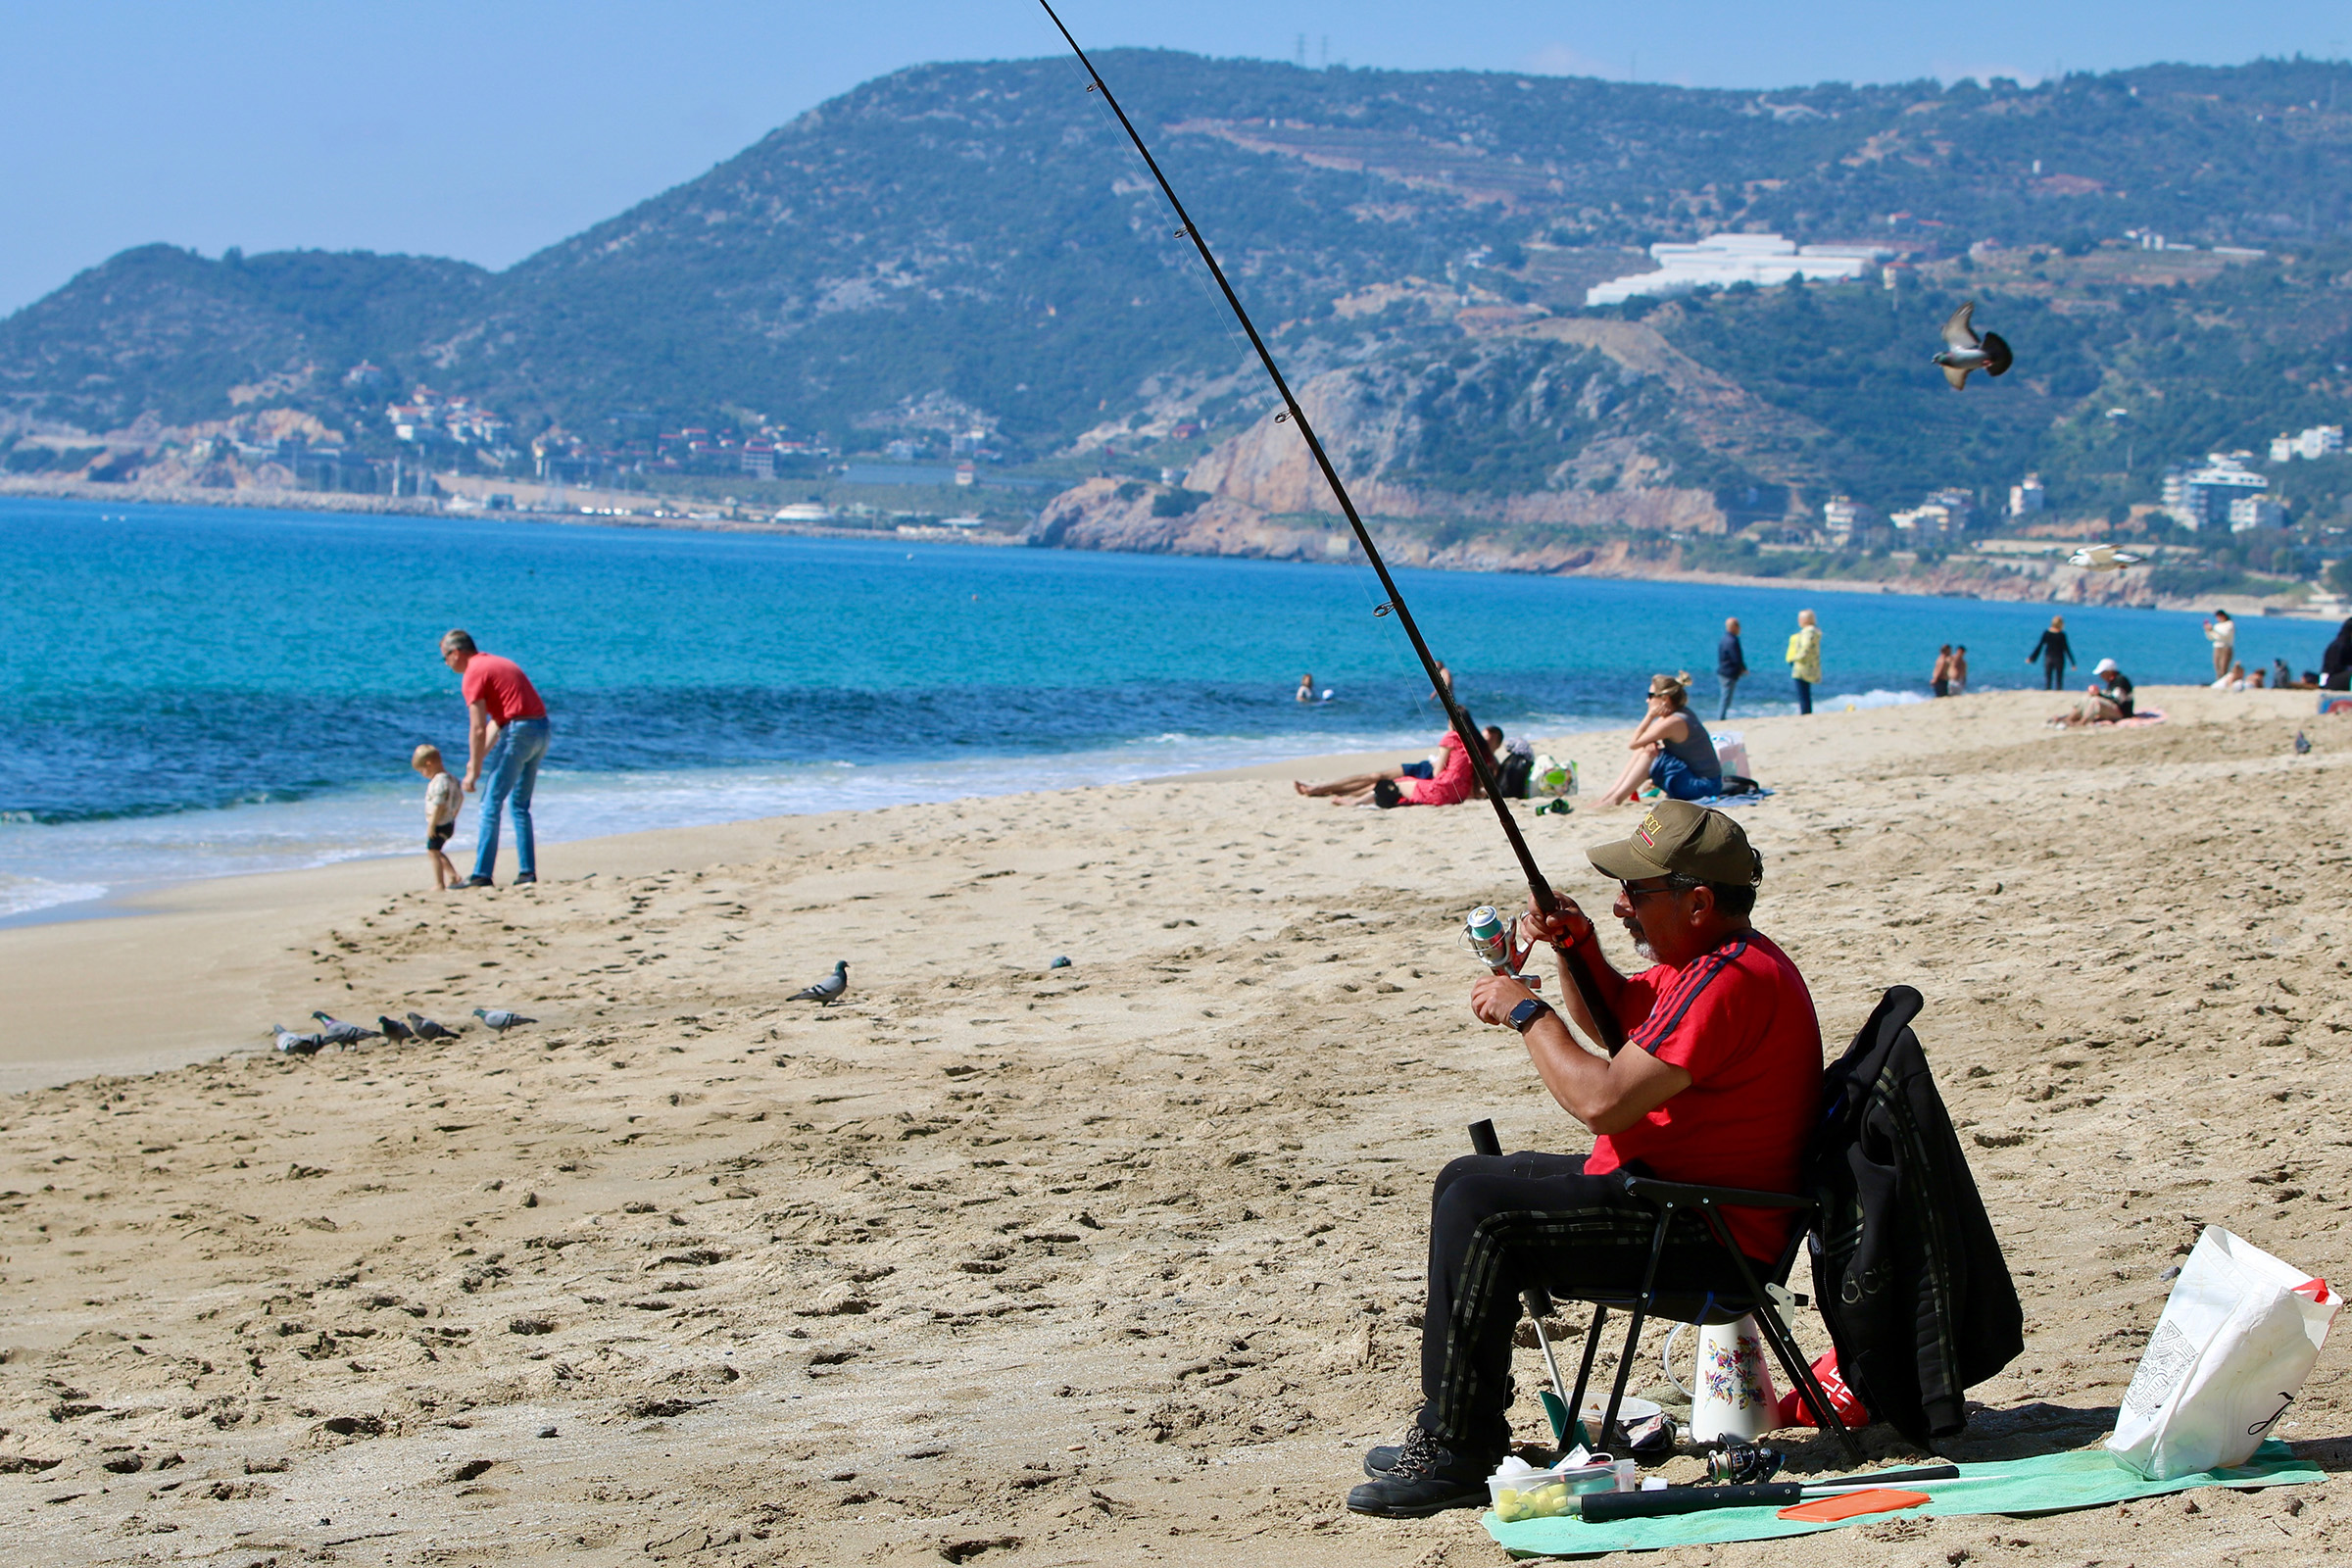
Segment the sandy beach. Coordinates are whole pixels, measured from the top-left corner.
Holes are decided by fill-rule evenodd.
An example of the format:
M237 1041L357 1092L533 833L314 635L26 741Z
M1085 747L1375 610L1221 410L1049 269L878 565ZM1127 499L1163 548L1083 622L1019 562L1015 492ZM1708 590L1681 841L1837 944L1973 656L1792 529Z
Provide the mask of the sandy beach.
M1185 780L683 830L561 847L537 888L435 896L417 858L172 889L113 919L0 931L11 1004L1 1027L0 1504L26 1563L1200 1563L1461 1565L1504 1560L1470 1512L1391 1524L1342 1511L1363 1446L1395 1439L1413 1407L1427 1184L1484 1115L1512 1147L1584 1148L1586 1136L1543 1095L1516 1037L1471 1018L1462 910L1524 896L1488 808L1340 811L1289 789L1317 763ZM1920 1031L2026 1300L2028 1351L1990 1384L1954 1458L2005 1457L2097 1442L2166 1296L2160 1276L2209 1220L2331 1280L2344 1273L2352 884L2342 817L2352 721L2315 718L2311 694L2140 689L2168 723L2100 733L2044 730L2055 698L2016 693L1738 724L1774 798L1742 813L1768 863L1757 918L1807 973L1834 1054L1892 982L1927 994ZM2074 1515L1869 1523L1834 1544L1854 1563L2282 1563L2333 1556L2348 1509L2333 1484L2257 1494L2214 1491ZM484 1004L541 1020L510 1034L278 1058L265 1026L416 1009L456 1025ZM2279 1433L2332 1472L2352 1460L2343 1347L2331 1345ZM1606 900L1581 847L1631 825L1588 799L1526 829L1562 891ZM1803 1540L1661 1554L1660 1563L1797 1564L1821 1552ZM786 997L849 960L850 997L827 1010ZM1623 735L1574 739L1589 782L1613 772ZM1520 1434L1538 1435L1534 1349L1522 1351ZM1784 1433L1798 1471L1836 1467L1830 1445ZM1655 1334L1633 1385L1664 1393ZM1883 1426L1867 1435L1874 1459L1913 1453Z

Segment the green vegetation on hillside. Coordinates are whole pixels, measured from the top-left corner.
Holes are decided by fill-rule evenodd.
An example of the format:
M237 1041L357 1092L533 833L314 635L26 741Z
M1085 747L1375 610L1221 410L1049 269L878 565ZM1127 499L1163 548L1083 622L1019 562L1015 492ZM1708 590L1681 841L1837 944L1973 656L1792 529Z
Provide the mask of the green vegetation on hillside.
M1742 496L1843 491L1886 509L1951 483L1993 497L2034 467L2063 507L2113 510L2150 501L2163 464L2342 416L2352 269L2352 68L2306 61L2071 76L2031 89L1997 80L1728 92L1497 74L1329 71L1118 50L1101 60L1297 378L1352 366L1398 416L1398 446L1370 458L1396 480L1458 495L1615 483L1639 451L1653 479ZM416 381L483 401L512 419L517 444L553 425L601 448L681 425L780 424L850 450L978 426L1009 461L1043 460L1093 427L1145 427L1118 460L1156 472L1265 408L1263 381L1116 125L1065 60L927 66L872 81L772 132L735 158L500 274L433 259L293 253L211 261L161 245L122 253L0 324L0 411L97 429L213 419L260 405L304 409L375 450L390 450L381 407ZM1738 226L1899 246L1928 285L1890 297L1870 284L1737 291L1624 312L1763 401L1770 428L1701 428L1662 383L1563 346L1466 336L1457 309L1519 300L1577 315L1585 282L1647 265L1626 247ZM2021 353L2016 374L1952 395L1926 364L1940 314L1969 293ZM2274 250L2272 259L2175 270L2194 283L2132 282L2140 257L2114 248L2126 228ZM2352 494L2343 461L2291 466L2280 484L2309 514ZM1980 267L1966 248L1996 236L2004 247ZM383 368L381 382L346 382L362 360ZM1208 426L1180 440L1155 434L1182 420Z

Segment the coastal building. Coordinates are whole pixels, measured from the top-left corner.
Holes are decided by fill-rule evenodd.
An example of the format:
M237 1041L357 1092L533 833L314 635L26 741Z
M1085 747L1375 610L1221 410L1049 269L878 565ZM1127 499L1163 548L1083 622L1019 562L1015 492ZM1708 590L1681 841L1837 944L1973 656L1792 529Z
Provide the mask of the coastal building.
M1823 532L1832 547L1842 549L1865 549L1880 541L1886 533L1885 525L1873 509L1844 495L1835 495L1823 505Z
M741 471L747 475L767 479L773 479L776 449L772 442L756 439L745 443L740 456Z
M2264 528L2283 528L2288 522L2286 508L2275 498L2264 494L2255 493L2234 497L2229 502L2227 514L2230 532L2246 532Z
M1932 493L1919 507L1891 514L1887 519L1898 539L1909 544L1926 544L1957 539L1964 535L1974 519L1974 497L1966 490L1947 488Z
M2221 526L2229 520L2231 501L2269 490L2269 478L2248 468L2251 452L2210 453L2202 465L2174 465L2164 472L2161 495L2162 511L2180 526L2193 530Z
M2008 511L2011 518L2021 518L2042 512L2046 505L2046 493L2037 474L2029 472L2019 484L2011 486Z
M465 446L496 446L504 443L512 428L501 416L462 395L445 397L426 386L416 386L407 402L387 405L384 414L398 440L421 445L444 439Z
M956 464L954 481L956 485L968 487L976 483L976 466L971 461L967 460Z
M1799 245L1778 234L1718 233L1692 244L1653 243L1648 249L1659 270L1608 280L1588 289L1588 306L1613 305L1638 296L1663 297L1743 282L1765 287L1800 277L1810 281L1847 281L1865 276L1872 266L1894 256L1892 250L1871 245Z
M2270 462L2284 463L2297 458L2314 460L2342 451L2344 447L2343 428L2339 425L2314 425L2292 435L2283 433L2272 439L2270 450Z

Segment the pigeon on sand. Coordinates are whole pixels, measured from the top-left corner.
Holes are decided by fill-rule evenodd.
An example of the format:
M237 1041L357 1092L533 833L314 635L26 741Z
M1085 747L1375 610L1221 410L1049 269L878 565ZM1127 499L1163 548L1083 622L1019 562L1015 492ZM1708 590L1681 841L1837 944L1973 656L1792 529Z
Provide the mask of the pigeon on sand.
M2009 368L2014 360L2008 344L1995 333L1979 334L1973 327L1974 301L1963 304L1945 322L1940 332L1946 348L1932 357L1953 389L1964 389L1969 372L1979 370L1997 377Z
M387 1040L395 1043L415 1039L415 1033L409 1026L388 1015L379 1015L378 1028Z
M297 1034L273 1023L272 1030L277 1051L281 1054L292 1055L308 1055L318 1052L325 1042L316 1034Z
M535 1023L539 1021L508 1010L476 1007L472 1012L495 1032L502 1033L512 1027Z
M413 1011L406 1015L411 1029L417 1040L426 1041L457 1038L459 1033L417 1013Z
M847 960L837 960L832 974L825 979L804 988L790 996L789 1001L815 1001L825 1005L831 1004L845 995L847 986Z
M381 1038L381 1032L336 1019L321 1009L311 1014L321 1026L318 1033L324 1042L340 1046L354 1046L372 1038Z

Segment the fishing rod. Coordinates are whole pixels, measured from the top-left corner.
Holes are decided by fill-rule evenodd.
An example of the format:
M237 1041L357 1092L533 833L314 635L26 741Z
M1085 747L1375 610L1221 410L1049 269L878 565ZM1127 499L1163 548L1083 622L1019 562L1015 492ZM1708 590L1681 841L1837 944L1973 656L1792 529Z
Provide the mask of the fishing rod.
M1558 910L1558 899L1537 864L1502 793L1483 740L1454 697L1347 488L1282 371L1203 237L1144 140L1081 46L1047 0L1039 1L1091 78L1089 92L1099 92L1112 111L1181 222L1175 237L1190 238L1281 397L1287 411L1275 419L1295 423L1339 504L1358 543L1388 597L1375 615L1393 613L1405 633L1473 767L1525 876L1537 908L1548 915ZM1624 1044L1624 1034L1584 958L1571 948L1556 949L1605 1047L1613 1054Z

